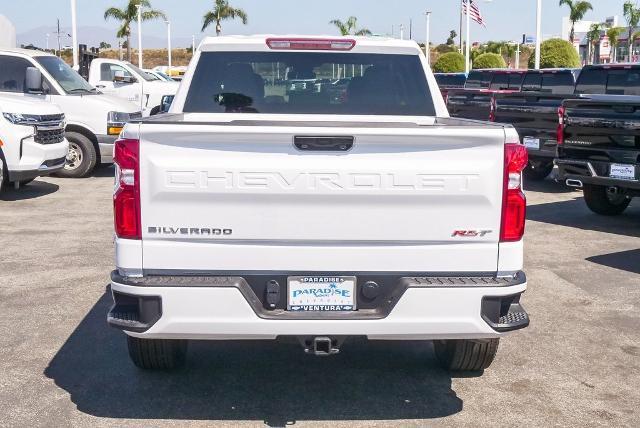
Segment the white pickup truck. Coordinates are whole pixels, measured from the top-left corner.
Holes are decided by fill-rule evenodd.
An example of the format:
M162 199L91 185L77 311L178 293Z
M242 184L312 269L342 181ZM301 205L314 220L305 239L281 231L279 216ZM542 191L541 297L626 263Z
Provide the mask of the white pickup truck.
M59 171L64 167L69 145L65 137L65 117L59 107L53 104L38 100L28 100L20 96L0 94L0 190L10 183L17 187L28 183L37 177L47 175ZM36 85L32 80L31 84Z
M348 337L362 336L372 340L434 340L437 358L448 370L482 370L492 363L501 335L529 325L529 318L519 301L527 286L523 265L523 242L526 202L521 185L527 154L512 126L449 118L437 84L415 42L378 38L235 37L208 38L202 42L168 113L128 124L115 146L116 188L114 196L116 263L110 282L114 302L107 321L127 334L130 357L137 366L150 369L172 368L184 362L188 340L219 340L297 338L307 354L334 355ZM285 71L317 76L319 90L288 93ZM338 95L334 86L339 68L351 79Z
M82 177L87 175L98 165L112 163L113 144L127 120L141 117L140 107L128 101L103 94L87 83L81 76L58 57L42 51L21 49L0 49L0 93L23 97L26 101L39 100L58 105L66 116L66 134L70 147L65 167L57 173L66 177ZM40 72L41 82L40 88L28 90L25 86L27 70L36 70Z
M91 62L88 82L97 88L103 93L119 97L135 103L143 112L145 116L153 115L160 112L163 97L175 95L180 83L173 81L169 82L160 80L128 62L102 58L97 58Z

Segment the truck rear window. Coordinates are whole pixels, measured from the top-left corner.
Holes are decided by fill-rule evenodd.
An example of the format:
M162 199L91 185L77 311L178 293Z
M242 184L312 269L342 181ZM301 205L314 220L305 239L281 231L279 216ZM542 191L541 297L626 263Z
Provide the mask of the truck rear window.
M466 76L463 74L435 74L436 81L440 87L456 87L460 88L464 87L466 80Z
M422 63L417 55L370 54L323 52L205 52L201 54L188 92L183 112L222 113L323 114L363 115L401 115L432 116L436 114Z
M490 85L490 89L495 90L520 90L523 80L523 73L497 73L493 78Z
M593 68L591 69L584 69L579 78L576 87L575 94L599 94L622 95L640 95L640 69L615 69Z
M569 71L565 72L547 73L529 73L525 76L522 88L522 91L533 91L546 92L556 94L572 94L574 90L574 80L573 73Z
M485 89L489 88L492 78L494 73L490 71L471 71L465 84L465 88L476 89Z

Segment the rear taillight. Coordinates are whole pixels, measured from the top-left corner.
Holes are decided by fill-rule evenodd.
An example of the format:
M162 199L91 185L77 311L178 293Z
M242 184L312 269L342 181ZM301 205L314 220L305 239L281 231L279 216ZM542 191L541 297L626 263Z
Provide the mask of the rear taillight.
M116 173L114 197L114 224L117 237L127 239L141 239L140 183L139 182L139 140L127 139L119 139L115 142L114 151L114 161L116 169Z
M558 123L556 135L557 143L559 145L563 145L564 143L564 125L565 109L562 105L558 110Z
M491 98L490 109L489 117L489 121L494 122L495 122L496 118L496 98L492 96Z
M502 216L500 238L500 242L512 242L521 240L524 234L526 213L526 198L522 190L522 173L528 162L527 150L523 145L514 143L507 143L505 146L505 156L503 194Z
M270 49L277 50L322 50L345 51L351 51L355 46L357 41L350 39L322 39L300 38L270 38L265 41L267 45Z

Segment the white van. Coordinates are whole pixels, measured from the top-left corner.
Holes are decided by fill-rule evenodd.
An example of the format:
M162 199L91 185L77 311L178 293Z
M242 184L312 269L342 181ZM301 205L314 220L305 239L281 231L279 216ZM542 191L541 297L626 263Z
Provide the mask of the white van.
M58 174L67 177L83 177L92 171L97 165L112 163L113 144L126 122L141 116L140 107L123 99L106 95L92 87L76 72L58 57L42 51L19 49L0 49L0 95L11 94L35 100L41 100L56 104L62 109L66 118L66 134L70 147L66 165ZM36 69L41 75L41 88L28 90L26 86L26 77L28 69Z

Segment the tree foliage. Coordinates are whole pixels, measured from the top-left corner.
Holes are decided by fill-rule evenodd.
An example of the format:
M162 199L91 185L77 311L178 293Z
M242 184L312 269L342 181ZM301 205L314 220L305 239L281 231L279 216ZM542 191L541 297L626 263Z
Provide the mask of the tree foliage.
M473 62L473 68L476 69L501 68L506 68L506 63L503 57L499 54L488 52L490 53L484 53L478 56Z
M631 60L632 51L632 46L634 41L633 32L640 22L640 9L634 1L627 0L623 6L623 14L626 20L627 24L628 33L629 53L629 57Z
M371 35L372 33L369 29L365 28L357 29L357 19L355 16L351 16L344 22L338 19L335 19L329 22L338 28L342 36L353 35L360 36Z
M570 32L569 41L573 44L575 36L575 24L577 21L581 21L589 10L593 10L591 3L587 1L571 0L559 0L559 6L567 5L570 10L569 18L572 24Z
M454 30L450 30L450 32L449 36L446 41L446 45L453 46L455 43L455 39L458 35L456 31Z
M541 43L540 68L577 68L581 65L579 56L574 47L570 42L560 39L550 39ZM535 66L535 50L529 60L529 67L532 68Z
M117 32L116 36L119 38L126 38L127 57L131 62L130 35L131 37L131 23L137 20L138 12L138 7L142 7L141 19L144 21L152 20L161 18L167 20L166 16L162 11L151 9L151 5L149 0L128 0L126 7L122 9L115 7L108 8L104 13L104 20L112 19L119 21L121 25Z
M203 23L201 31L204 32L207 27L213 23L216 23L216 33L219 37L222 31L222 21L227 20L231 20L239 18L245 26L248 21L248 16L244 10L239 8L235 8L229 4L229 0L215 0L213 10L207 12L203 17Z
M435 63L434 62L433 68L434 72L445 73L465 72L465 58L461 53L457 52L449 52L441 55Z

